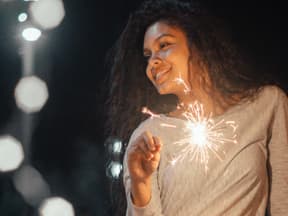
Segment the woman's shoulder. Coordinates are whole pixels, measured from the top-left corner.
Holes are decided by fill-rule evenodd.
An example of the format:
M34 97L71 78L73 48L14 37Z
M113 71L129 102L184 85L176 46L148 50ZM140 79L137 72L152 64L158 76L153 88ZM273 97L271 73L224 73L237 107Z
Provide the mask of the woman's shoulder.
M246 98L242 100L237 104L226 111L225 114L236 113L238 114L236 115L244 114L242 115L247 115L247 113L253 113L253 115L259 114L263 115L264 114L271 115L279 105L287 104L288 102L287 96L284 90L279 87L275 85L265 85L267 86L262 86L253 96L253 97Z
M161 124L160 123L162 120L163 116L162 114L156 115L155 113L155 116L150 116L150 117L146 119L141 122L140 123L134 130L130 138L132 140L137 137L142 133L146 131L156 130L154 129Z
M272 114L280 107L286 107L288 103L288 100L287 95L284 90L279 87L275 85L267 85L262 87L261 87L254 97L250 103L247 103L247 108L254 112L254 114L261 113L261 115L266 115L270 116Z
M265 94L269 94L280 95L285 95L287 98L287 95L283 89L276 85L267 85L262 87L262 92L265 92Z
M264 100L268 102L273 104L285 101L286 99L287 101L287 95L285 91L279 87L275 85L267 85L265 86L264 86L260 89L258 97L258 100Z

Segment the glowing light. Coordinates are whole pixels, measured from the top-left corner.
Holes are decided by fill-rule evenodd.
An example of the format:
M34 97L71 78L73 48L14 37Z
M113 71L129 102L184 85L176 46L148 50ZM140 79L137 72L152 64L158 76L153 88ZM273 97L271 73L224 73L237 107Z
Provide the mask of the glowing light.
M161 116L159 115L154 113L146 107L143 107L142 109L142 113L150 115L152 117L156 117L156 118Z
M122 142L119 140L115 140L113 144L113 152L116 153L120 153L122 149Z
M49 188L49 187L42 177L40 173L34 168L30 166L24 166L16 173L13 179L14 183L15 186L17 190L24 198L28 203L35 206L39 204L44 198L48 197L50 193Z
M19 141L18 141L13 137L9 135L4 136L0 137L0 171L5 172L14 170L18 168L22 162L24 158L24 154L22 146Z
M59 25L63 19L65 15L65 12L63 2L60 0L43 0L32 3L30 7L30 11L33 18L42 28L46 29L50 29L55 27Z
M211 114L206 117L204 113L203 105L197 102L189 105L187 111L182 114L186 118L187 122L184 129L184 138L172 144L181 146L182 148L179 154L172 159L171 163L174 164L177 162L182 161L185 157L192 161L193 160L200 163L200 164L204 165L206 172L208 169L208 163L212 152L212 154L217 158L222 161L225 156L225 151L220 147L226 142L237 143L236 139L236 132L237 126L234 121L226 121L222 119L216 122L211 118ZM232 128L232 133L231 137L225 137L223 131L223 130L228 127Z
M18 20L20 22L25 22L26 21L28 17L27 13L21 13L20 15L19 13Z
M143 107L142 109L142 113L150 115L151 118L159 118L162 117L158 114L153 113L153 112L146 107ZM169 127L176 128L176 126L174 125L169 124L165 123L161 123L160 125L164 127Z
M30 28L25 28L22 32L22 36L25 40L30 41L35 41L39 39L42 33L41 32L39 29L32 27L28 27Z
M109 176L111 178L115 178L115 179L119 178L120 174L122 170L122 164L118 163L120 162L111 161L106 171L108 172L106 173L108 177Z
M22 78L17 85L15 90L15 94L16 102L17 106L25 112L30 113L38 111L43 107L46 102L48 98L48 91L45 82L34 76L29 76Z
M208 164L211 156L213 155L221 161L225 158L226 153L222 147L226 143L237 143L236 139L237 135L235 132L238 127L234 121L227 121L223 119L216 121L211 118L212 113L208 114L208 115L204 113L203 105L196 101L193 103L188 105L188 107L182 115L186 120L185 126L183 129L184 134L184 138L177 141L171 144L179 146L181 150L174 155L170 161L171 165L175 165L178 162L184 161L184 159L188 159L190 161L195 161L196 163L204 166L206 173L208 170ZM146 107L142 108L142 113L147 114L151 116L151 118L160 118L161 116L152 112ZM179 84L183 84L185 87L185 92L188 93L190 89L180 77L178 80ZM173 128L177 128L177 126L163 122L159 126ZM225 135L224 130L229 129L226 131L232 131L230 135ZM184 104L180 104L176 107L179 109Z
M45 200L39 209L39 212L40 216L73 216L75 215L73 207L71 203L60 197L54 197Z
M187 127L189 128L191 135L191 143L194 143L200 147L203 147L208 140L207 134L207 127L205 123L206 122L197 122L195 123L187 122Z
M175 81L177 84L185 86L184 87L184 93L187 94L191 91L190 87L187 85L181 77L177 78L176 77Z

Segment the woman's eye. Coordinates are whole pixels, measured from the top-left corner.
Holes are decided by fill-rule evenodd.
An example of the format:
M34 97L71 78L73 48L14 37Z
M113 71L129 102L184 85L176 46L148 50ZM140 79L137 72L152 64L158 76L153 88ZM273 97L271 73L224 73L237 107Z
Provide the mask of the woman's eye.
M150 57L150 55L146 54L143 55L143 56L146 61L148 61Z
M160 49L166 48L166 47L170 45L169 43L165 42L159 44Z

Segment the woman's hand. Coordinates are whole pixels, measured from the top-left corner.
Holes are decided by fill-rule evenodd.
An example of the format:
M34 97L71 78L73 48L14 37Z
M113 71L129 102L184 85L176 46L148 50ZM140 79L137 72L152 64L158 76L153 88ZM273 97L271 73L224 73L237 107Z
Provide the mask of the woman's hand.
M160 158L161 142L159 138L151 135L151 132L145 131L132 143L130 148L127 151L127 164L130 176L131 179L137 181L147 181L155 170L156 170L159 164Z
M132 199L133 203L137 206L144 206L148 203L151 198L151 175L158 167L160 159L160 152L162 144L159 138L152 136L150 132L146 131L139 136L131 145L127 150L127 165L131 181L131 191Z

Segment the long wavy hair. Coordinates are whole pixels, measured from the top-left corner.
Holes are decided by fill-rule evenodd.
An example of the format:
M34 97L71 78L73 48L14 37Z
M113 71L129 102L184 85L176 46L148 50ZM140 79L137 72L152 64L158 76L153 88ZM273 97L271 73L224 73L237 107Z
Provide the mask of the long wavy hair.
M162 21L171 26L181 29L186 35L190 52L193 46L196 47L201 62L207 69L209 77L211 81L210 93L213 98L213 92L218 92L225 101L229 101L231 105L238 101L232 100L236 94L238 99L252 99L261 87L268 83L263 75L260 76L252 70L249 63L243 56L242 52L236 44L229 29L221 18L211 15L207 9L204 10L199 3L195 3L177 0L148 0L143 3L138 10L130 15L128 22L115 45L109 53L109 58L111 65L110 72L110 87L109 96L107 102L108 107L106 132L108 136L120 138L124 144L128 144L128 139L132 132L145 117L141 112L142 107L145 106L158 113L168 112L175 108L178 99L172 95L159 95L155 88L148 79L145 72L147 62L143 55L143 43L145 31L149 26L158 21ZM112 200L115 205L116 203L117 215L123 215L126 207L125 199L118 197L125 197L123 188L121 174L120 178L111 185ZM120 160L124 159L122 154Z

